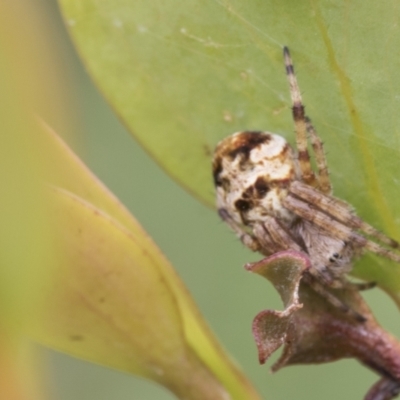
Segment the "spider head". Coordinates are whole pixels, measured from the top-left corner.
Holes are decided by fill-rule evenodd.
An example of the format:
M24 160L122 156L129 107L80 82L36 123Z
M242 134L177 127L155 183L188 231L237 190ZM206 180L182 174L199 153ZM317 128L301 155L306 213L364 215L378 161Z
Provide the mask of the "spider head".
M215 149L213 161L213 173L216 190L218 209L224 209L229 213L230 217L238 223L251 227L254 223L263 221L268 215L290 222L295 218L282 204L282 199L288 194L288 186L297 176L293 150L284 138L278 135L266 132L251 131L249 132L238 132L222 140Z

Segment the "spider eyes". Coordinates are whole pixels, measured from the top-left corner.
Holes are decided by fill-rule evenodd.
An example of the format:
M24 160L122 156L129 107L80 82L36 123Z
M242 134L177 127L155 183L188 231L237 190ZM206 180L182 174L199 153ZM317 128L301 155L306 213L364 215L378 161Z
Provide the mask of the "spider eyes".
M251 207L251 203L248 201L241 199L240 199L235 202L235 207L240 211L248 211Z

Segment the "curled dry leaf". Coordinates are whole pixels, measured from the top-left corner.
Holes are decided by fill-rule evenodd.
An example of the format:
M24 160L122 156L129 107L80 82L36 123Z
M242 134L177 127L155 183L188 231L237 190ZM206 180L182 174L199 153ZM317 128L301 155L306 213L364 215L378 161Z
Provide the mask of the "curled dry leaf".
M278 253L259 262L245 265L247 270L257 273L268 279L275 287L278 291L281 297L285 307L285 311L266 310L262 311L254 318L253 325L253 333L258 349L260 363L263 364L273 352L286 342L292 318L293 313L303 306L299 302L298 290L303 271L309 267L307 258L299 253L291 251L286 251L286 257L282 257L282 253Z
M246 265L246 269L261 275L270 280L281 296L285 307L284 311L264 310L256 316L253 323L253 333L258 350L260 363L264 363L272 353L283 344L283 354L271 369L276 371L285 366L296 364L324 363L346 358L355 358L364 365L381 375L382 379L372 387L364 400L388 400L396 397L400 390L400 342L383 329L377 322L357 289L353 287L342 289L331 289L339 299L366 318L366 322L361 322L334 307L314 291L301 279L303 274L309 267L309 260L304 254L291 251L284 251L255 263Z

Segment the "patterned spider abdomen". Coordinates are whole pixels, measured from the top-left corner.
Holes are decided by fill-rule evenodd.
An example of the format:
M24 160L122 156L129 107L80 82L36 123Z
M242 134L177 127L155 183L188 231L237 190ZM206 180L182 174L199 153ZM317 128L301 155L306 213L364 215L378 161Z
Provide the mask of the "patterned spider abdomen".
M251 227L255 223L264 221L268 215L289 223L293 221L294 215L282 205L282 199L287 196L289 184L298 177L297 167L292 148L284 138L278 135L266 132L250 131L236 133L222 140L216 147L213 160L213 174L217 197L217 206L219 210L225 210L235 222Z

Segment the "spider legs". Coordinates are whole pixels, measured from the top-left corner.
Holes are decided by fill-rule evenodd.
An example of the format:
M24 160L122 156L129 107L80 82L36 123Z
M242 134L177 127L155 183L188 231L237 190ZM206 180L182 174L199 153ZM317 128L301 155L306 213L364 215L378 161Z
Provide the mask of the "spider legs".
M323 148L323 144L310 120L305 114L305 109L302 103L302 99L298 83L294 71L293 65L288 48L284 47L284 57L287 76L289 82L292 105L292 113L295 126L296 138L296 142L298 153L298 160L301 172L303 182L313 187L317 187L323 193L330 194L332 190L328 172L327 163ZM307 133L309 136L314 153L318 171L317 178L313 172L310 160L310 155L308 149L308 144Z
M266 220L255 225L252 233L246 232L241 225L234 221L227 211L223 208L218 210L220 216L230 227L240 239L242 243L254 251L261 251L267 256L277 252L290 249L302 252L303 250L299 244L293 239L284 227L273 217L266 217ZM356 320L362 322L366 321L364 317L349 307L328 290L322 282L325 282L322 275L314 268L312 268L304 274L304 281L317 293L325 299L332 305ZM336 287L342 288L348 285L355 286L359 289L366 289L373 286L368 283L359 285L348 282L335 281Z
M254 235L258 238L262 246L269 244L265 242L266 238L270 242L272 241L274 247L278 249L273 252L288 250L293 250L301 252L303 250L289 234L279 223L276 218L268 216L262 223L259 223L254 226L253 231Z
M283 201L286 208L305 220L314 224L326 231L329 235L342 241L354 243L356 247L363 248L379 255L400 263L400 255L390 250L385 248L378 244L367 239L359 234L354 232L350 224L350 220L348 220L343 223L339 222L327 213L320 211L314 207L314 203L309 203L297 198L292 195L288 195ZM388 237L387 240L392 241Z
M306 122L306 126L314 153L317 167L318 171L317 180L318 178L318 188L322 193L327 194L331 194L332 188L329 176L326 157L324 152L323 145L322 141L318 135L309 118L305 116Z
M367 282L355 283L347 281L345 286L348 287L353 288L356 290L361 291L368 290L373 288L377 286L376 282L370 281L372 282Z
M238 224L234 221L226 209L222 208L217 211L222 220L228 224L232 231L233 231L246 247L250 248L253 251L262 251L259 241L257 239L247 232Z
M300 91L294 71L294 67L290 55L288 47L284 47L284 59L287 77L289 84L292 103L292 113L295 126L296 138L296 142L298 153L298 159L302 177L302 179L306 184L316 187L317 183L315 175L311 167L310 158L307 146L307 127L305 113L305 109L303 105Z
M291 249L298 251L302 251L301 247L298 245L273 217L269 217L267 216L265 221L258 223L254 225L252 233L248 232L230 216L226 209L220 208L218 212L220 216L236 234L245 246L249 248L253 251L259 251L267 256L283 250Z
M318 294L331 304L334 307L338 309L342 312L348 315L352 318L360 322L365 322L366 318L354 310L343 302L337 297L333 294L323 285L318 282L311 274L306 271L303 276L304 281Z
M342 223L354 229L357 229L391 247L395 248L399 248L399 243L385 235L370 225L354 214L349 206L342 201L333 197L326 196L314 189L298 181L292 183L290 190L295 195L303 200L313 204L323 211L329 214Z

